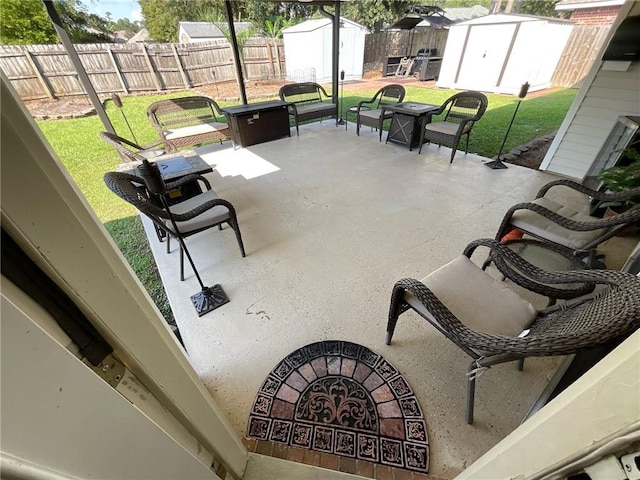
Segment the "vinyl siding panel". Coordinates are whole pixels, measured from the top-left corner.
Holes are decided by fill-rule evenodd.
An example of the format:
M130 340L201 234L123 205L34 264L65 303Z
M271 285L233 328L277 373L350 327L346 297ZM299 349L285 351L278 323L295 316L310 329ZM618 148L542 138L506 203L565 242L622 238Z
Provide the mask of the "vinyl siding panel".
M623 72L604 70L600 69L596 75L565 134L561 139L546 169L548 171L577 178L582 180L595 160L601 148L619 116L624 115L640 115L640 62L632 62L627 71Z

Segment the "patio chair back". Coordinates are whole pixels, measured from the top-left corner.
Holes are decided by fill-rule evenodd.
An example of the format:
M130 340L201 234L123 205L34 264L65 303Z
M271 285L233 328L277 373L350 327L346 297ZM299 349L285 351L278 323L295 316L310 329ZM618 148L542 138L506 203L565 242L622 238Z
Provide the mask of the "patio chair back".
M405 89L402 85L396 84L391 84L383 87L375 94L374 99L378 97L377 105L373 108L379 108L385 105L390 105L402 102L405 96Z

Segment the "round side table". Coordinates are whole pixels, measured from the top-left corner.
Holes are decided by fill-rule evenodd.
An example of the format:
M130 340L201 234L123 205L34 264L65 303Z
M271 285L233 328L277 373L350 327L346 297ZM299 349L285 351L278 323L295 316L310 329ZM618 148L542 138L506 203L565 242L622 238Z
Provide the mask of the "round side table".
M567 271L587 269L587 265L579 259L574 256L572 251L563 247L531 239L514 239L502 243L526 261L539 268L546 271ZM557 299L571 299L592 292L596 286L592 283L545 284L539 282L530 276L527 272L520 269L492 250L490 257L500 272L515 283L531 291L549 297L549 306L554 304Z

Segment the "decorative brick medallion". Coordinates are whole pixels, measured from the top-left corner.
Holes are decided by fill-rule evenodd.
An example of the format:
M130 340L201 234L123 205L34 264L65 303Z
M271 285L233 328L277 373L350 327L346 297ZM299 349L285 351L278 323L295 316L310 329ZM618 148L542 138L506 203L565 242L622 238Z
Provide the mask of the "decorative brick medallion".
M247 437L265 440L331 454L427 473L429 462L427 427L418 402L411 388L399 371L377 353L357 344L341 341L324 341L305 346L290 354L275 367L262 385L256 397L247 426Z

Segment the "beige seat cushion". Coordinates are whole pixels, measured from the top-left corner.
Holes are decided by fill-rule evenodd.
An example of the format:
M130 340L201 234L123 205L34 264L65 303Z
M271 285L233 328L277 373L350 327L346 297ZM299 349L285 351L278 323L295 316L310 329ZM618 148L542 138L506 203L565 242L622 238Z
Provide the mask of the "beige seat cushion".
M537 314L536 309L528 302L509 289L505 283L492 278L465 256L462 255L421 280L453 314L466 326L474 331L515 337L530 326ZM418 312L427 314L426 308L411 292L405 292L405 300Z
M460 125L456 123L447 122L443 121L444 122L440 122L430 123L426 125L425 129L427 132L431 131L436 133L449 135L454 136L457 134L458 129Z
M166 140L171 140L209 133L223 130L228 128L228 123L213 122L201 124L192 126L176 128L165 131Z
M226 206L218 205L187 221L177 222L179 230L184 234L226 221L230 218L229 211ZM184 201L171 206L170 209L173 214L180 214L188 212L194 209L198 206L210 200L219 199L213 190L208 190L201 194ZM165 223L170 226L168 219Z
M608 230L606 229L601 229L590 231L574 231L563 227L538 214L528 210L518 210L513 214L510 224L515 227L531 234L548 240L575 250L581 249L586 245L600 237ZM599 220L598 218L589 216L589 215L578 210L574 207L559 204L547 198L541 197L530 202L541 206L568 219L581 222L589 222Z
M336 105L329 103L313 103L309 104L297 105L296 108L298 115L312 114L315 113L326 112L328 115L336 111Z
M380 109L375 109L371 110L360 110L359 115L361 116L359 117L364 117L373 120L379 120L382 110ZM393 113L391 112L386 112L385 117L385 118L389 118L391 117Z

